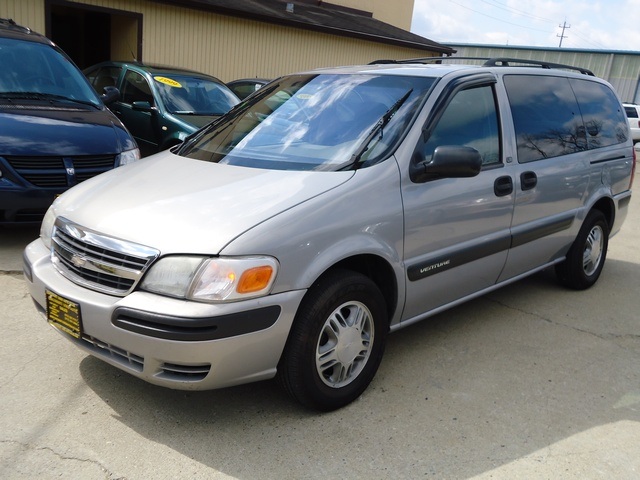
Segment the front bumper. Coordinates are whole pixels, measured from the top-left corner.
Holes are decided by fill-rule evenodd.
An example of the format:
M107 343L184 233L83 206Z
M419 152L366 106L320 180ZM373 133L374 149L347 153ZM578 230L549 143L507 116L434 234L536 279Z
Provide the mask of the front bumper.
M273 377L296 312L305 291L293 291L245 301L225 304L208 304L164 297L145 292L135 292L125 297L116 297L92 291L71 282L58 273L51 263L49 251L39 238L28 245L24 252L25 274L29 290L38 311L46 318L46 290L50 291L79 305L82 329L79 339L57 329L63 336L80 348L114 366L150 383L175 389L202 390L219 388L266 379Z

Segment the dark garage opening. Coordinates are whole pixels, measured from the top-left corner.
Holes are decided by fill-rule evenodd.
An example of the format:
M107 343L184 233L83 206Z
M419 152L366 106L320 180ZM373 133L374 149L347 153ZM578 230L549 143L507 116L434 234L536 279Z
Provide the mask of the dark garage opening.
M85 68L100 62L110 60L141 60L141 33L142 15L129 12L96 7L87 6L62 0L47 0L46 5L46 35L63 49L81 69Z

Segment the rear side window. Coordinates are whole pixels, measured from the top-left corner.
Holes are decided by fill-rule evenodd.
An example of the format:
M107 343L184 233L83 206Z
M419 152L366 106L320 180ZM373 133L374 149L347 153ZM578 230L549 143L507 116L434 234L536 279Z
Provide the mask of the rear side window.
M519 163L527 162L569 154L587 149L586 136L577 101L567 78L546 76L508 75L504 79L510 103L516 133L518 157Z
M519 162L524 163L622 143L627 140L627 126L624 114L614 93L605 85L593 81L561 77L544 76L508 75L504 79L509 99L516 132L518 157Z
M603 84L587 80L572 79L570 81L579 103L587 136L588 148L592 149L604 147L626 142L628 134L628 124L621 106L614 93L610 88Z
M636 108L634 107L626 106L625 109L626 114L628 118L638 118L638 114Z

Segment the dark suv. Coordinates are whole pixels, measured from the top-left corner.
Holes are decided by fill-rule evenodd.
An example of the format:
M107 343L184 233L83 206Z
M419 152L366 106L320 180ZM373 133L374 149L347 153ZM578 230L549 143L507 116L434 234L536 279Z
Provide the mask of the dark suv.
M0 18L0 224L39 223L54 198L72 186L98 174L138 159L140 155L136 143L123 125L107 108L69 57L47 38L9 20ZM109 96L118 94L112 89Z
M116 86L121 93L121 98L109 106L131 132L140 147L143 156L152 154L180 143L189 135L231 109L240 100L217 78L205 74L188 70L137 63L113 62L104 62L88 68L83 71L98 93L102 93L104 86Z

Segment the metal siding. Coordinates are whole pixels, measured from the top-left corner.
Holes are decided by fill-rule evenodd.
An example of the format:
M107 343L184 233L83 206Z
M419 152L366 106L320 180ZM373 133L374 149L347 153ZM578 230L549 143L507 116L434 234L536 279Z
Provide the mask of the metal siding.
M71 0L75 3L143 14L143 24L142 57L145 62L167 64L198 70L214 75L224 81L245 77L260 77L273 78L287 73L320 67L369 62L381 58L402 58L423 57L430 54L424 50L406 48L264 23L142 0ZM44 0L9 0L8 14L19 9L21 15L13 14L16 20L44 32Z
M595 75L608 81L615 89L622 100L626 102L640 102L638 88L640 84L640 53L619 51L581 51L556 49L552 50L546 50L541 48L529 49L525 47L520 48L516 47L482 46L452 44L451 46L457 50L456 56L495 57L511 57L545 61L582 67L593 71Z
M0 18L8 18L12 19L19 24L28 27L33 30L40 33L44 33L45 29L45 15L44 0L2 0L0 3Z

